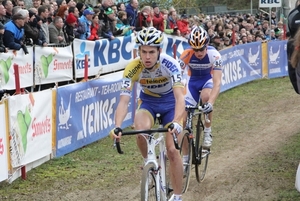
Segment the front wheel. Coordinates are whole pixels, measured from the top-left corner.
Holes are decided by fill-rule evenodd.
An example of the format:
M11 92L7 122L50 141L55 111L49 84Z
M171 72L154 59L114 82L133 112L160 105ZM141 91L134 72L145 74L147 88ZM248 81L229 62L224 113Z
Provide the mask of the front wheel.
M190 135L187 131L183 136L180 145L180 151L181 157L183 160L183 178L182 189L182 193L184 193L186 192L188 188L191 175L192 156L192 138L190 138ZM185 158L185 159L183 158L184 156Z
M203 126L200 125L202 125L200 121L198 121L196 133L195 146L195 160L194 162L195 166L195 170L196 178L199 183L203 181L204 180L207 168L209 155L210 153L210 149L204 149L201 144L204 140ZM199 119L201 119L200 117Z
M157 170L156 172L155 167L153 164L150 163L143 167L143 171L141 185L141 199L142 201L146 200L151 201L159 201L159 190L160 190L156 183L156 179L155 175L157 174Z
M199 183L203 181L204 180L207 168L209 155L210 153L210 149L204 149L203 150L202 145L199 150L198 159L196 161L195 168L196 178Z

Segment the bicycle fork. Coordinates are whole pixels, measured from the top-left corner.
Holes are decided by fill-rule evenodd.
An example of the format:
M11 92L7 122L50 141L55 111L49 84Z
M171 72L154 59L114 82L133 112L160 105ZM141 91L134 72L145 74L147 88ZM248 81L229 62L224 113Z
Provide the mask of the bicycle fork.
M159 158L160 174L160 180L159 178L160 183L159 185L162 195L165 195L165 199L162 200L164 200L166 199L166 195L167 195L169 189L166 188L168 188L166 178L166 159L167 161L165 146L164 140L163 142L161 142L159 146L160 152ZM161 138L163 134L160 134Z
M166 196L165 196L167 192L166 185L166 173L165 169L166 169L165 165L166 161L165 147L164 138L163 134L160 134L158 138L154 140L153 138L149 138L148 147L148 160L145 166L148 164L152 163L153 165L153 173L152 173L155 178L156 185L155 186L157 194L156 196L158 201L159 200L166 200ZM155 154L155 147L159 144L160 155L158 157L158 164L157 162L157 158Z

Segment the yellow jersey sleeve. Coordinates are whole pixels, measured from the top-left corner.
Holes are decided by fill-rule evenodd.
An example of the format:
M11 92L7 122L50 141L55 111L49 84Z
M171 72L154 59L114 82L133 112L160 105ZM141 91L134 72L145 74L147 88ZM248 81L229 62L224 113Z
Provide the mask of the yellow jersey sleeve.
M134 83L138 81L143 68L142 67L142 63L141 65L140 59L135 59L126 66L124 70L122 82L121 91L121 95L131 95L132 89L134 85Z

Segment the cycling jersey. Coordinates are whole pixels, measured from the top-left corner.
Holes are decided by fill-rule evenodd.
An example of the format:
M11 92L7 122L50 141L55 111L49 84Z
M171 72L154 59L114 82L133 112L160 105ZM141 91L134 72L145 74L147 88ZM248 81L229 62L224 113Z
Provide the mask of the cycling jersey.
M223 70L221 69L222 59L220 53L213 47L212 46L208 46L207 48L207 52L206 56L202 59L198 59L195 55L193 49L188 49L183 52L180 57L179 62L182 69L183 69L187 68L190 78L195 77L206 77L207 75L211 75L211 71L214 70Z
M196 57L193 49L188 49L183 52L180 57L179 62L182 69L186 72L187 76L184 76L188 83L185 98L187 106L188 105L196 106L198 104L200 95L199 92L204 88L213 88L212 74L212 70L222 70L222 59L220 54L213 46L207 46L207 53L203 59L199 59Z
M140 100L138 103L138 111L147 111L147 112L151 118L152 124L153 125L155 121L157 112L161 115L162 120L162 124L165 126L173 120L175 112L175 99L174 94L172 89L175 87L183 87L181 75L181 69L177 61L173 58L167 54L161 53L159 60L151 72L145 68L140 58L137 58L128 64L125 68L123 76L123 81L121 91L121 95L129 95L130 97L135 82L140 83L141 91L139 96Z
M135 82L140 83L141 91L140 98L145 100L158 101L160 102L170 98L170 95L173 96L173 87L183 87L183 84L181 82L181 70L179 65L177 61L173 58L167 54L161 53L158 63L155 65L154 70L150 72L150 71L146 69L139 58L137 58L128 64L125 68L123 76L123 82L121 90L121 95L130 95Z

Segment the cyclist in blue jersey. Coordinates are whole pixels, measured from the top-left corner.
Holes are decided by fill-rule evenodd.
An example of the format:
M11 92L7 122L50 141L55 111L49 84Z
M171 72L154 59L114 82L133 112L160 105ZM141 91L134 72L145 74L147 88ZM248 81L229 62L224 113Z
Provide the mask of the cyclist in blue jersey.
M123 82L120 97L120 101L118 104L115 115L115 127L110 133L111 136L119 140L122 133L121 125L127 113L127 109L135 82L139 83L141 87L140 98L134 121L135 130L145 130L153 127L157 113L161 113L162 122L165 127L173 123L174 129L170 132L180 134L182 130L182 117L184 113L184 106L185 104L183 91L184 87L181 81L181 69L177 61L172 57L164 53L160 53L163 40L163 33L152 27L148 27L138 32L136 38L136 42L139 47L138 51L140 56L129 63L125 68L123 76ZM182 163L179 151L175 148L172 134L166 133L166 145L167 153L170 163L170 177L175 197L174 201L181 201L181 187L183 175L183 170ZM147 143L142 135L137 135L137 144L146 163L147 160ZM113 133L117 130L118 136Z
M192 29L189 37L188 42L191 48L184 51L181 55L179 61L181 68L187 72L187 77L188 79L186 88L187 90L185 97L186 105L196 106L198 104L200 95L203 103L203 112L209 114L210 123L205 122L204 137L203 148L209 148L212 144L211 126L213 106L220 92L222 72L222 59L220 54L213 46L208 46L209 42L209 36L205 29L201 27L196 27ZM186 119L186 115L185 113L184 122Z

